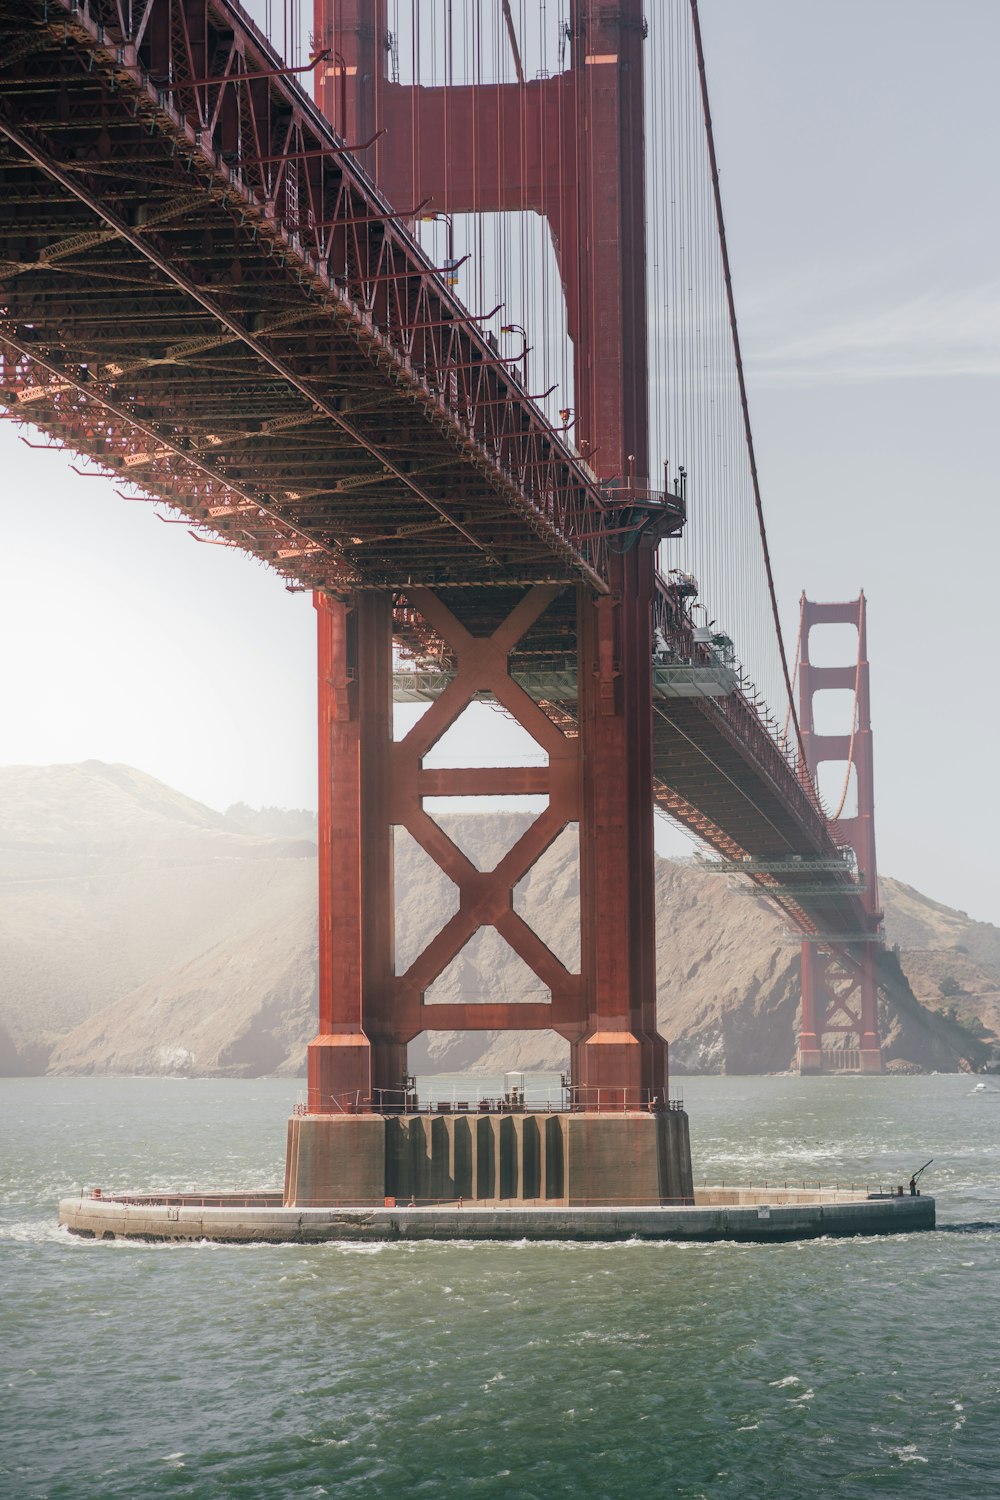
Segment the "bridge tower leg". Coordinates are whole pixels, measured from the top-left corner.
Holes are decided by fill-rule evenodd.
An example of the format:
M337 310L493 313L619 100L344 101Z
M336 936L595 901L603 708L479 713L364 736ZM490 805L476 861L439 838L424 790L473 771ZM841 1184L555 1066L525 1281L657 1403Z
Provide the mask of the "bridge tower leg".
M656 1018L655 925L651 708L651 567L647 549L640 545L615 562L615 589L599 601L581 600L579 611L580 736L583 784L582 814L580 823L582 970L588 1015L585 1037L573 1048L573 1080L594 1094L620 1090L634 1098L665 1098L667 1083L667 1044L658 1034Z
M307 1051L309 1113L369 1111L374 1089L399 1087L405 1070L405 1049L392 1036L390 1012L394 938L389 762L392 740L391 658L392 619L390 594L365 591L346 603L317 594L319 757L319 1033Z
M857 1046L846 1051L862 1072L882 1072L876 955L882 923L878 886L874 818L873 758L866 624L866 600L863 593L855 600L842 603L817 603L802 596L799 650L799 713L807 766L815 783L820 765L834 760L852 766L856 781L857 808L855 814L845 817L840 809L830 823L836 843L853 848L864 889L862 899L869 918L868 942L850 946L802 942L802 1019L798 1053L800 1072L824 1072L823 1034L845 1032L856 1036ZM812 627L826 624L850 625L857 629L856 661L840 666L816 666L810 661L809 638ZM833 688L854 693L854 720L842 734L819 734L815 727L814 701L816 693Z

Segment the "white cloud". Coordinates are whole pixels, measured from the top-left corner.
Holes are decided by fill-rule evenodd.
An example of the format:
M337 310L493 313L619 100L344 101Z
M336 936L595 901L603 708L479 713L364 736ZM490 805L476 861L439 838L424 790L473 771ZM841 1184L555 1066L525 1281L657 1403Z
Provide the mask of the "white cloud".
M789 385L862 383L888 380L1000 376L1000 278L966 287L935 286L901 298L897 292L851 287L828 276L823 282L815 273L771 288L752 299L743 318L745 354L752 386L780 387Z

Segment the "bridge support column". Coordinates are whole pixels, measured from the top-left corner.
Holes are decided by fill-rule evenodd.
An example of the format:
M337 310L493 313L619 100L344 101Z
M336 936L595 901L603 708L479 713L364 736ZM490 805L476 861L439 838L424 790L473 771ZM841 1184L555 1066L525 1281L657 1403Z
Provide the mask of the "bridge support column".
M308 1049L308 1106L310 1114L370 1111L374 1088L402 1086L406 1050L393 1040L387 1013L393 958L392 847L389 814L389 757L391 746L391 599L389 594L365 591L346 603L317 594L318 644L319 793L319 1033Z
M580 830L582 962L587 1031L573 1047L573 1077L589 1107L621 1108L627 1100L664 1099L667 1085L667 1044L657 1033L656 1008L651 676L653 545L640 540L630 551L614 559L612 593L594 601L581 591L578 608L580 727L583 794Z
M859 989L861 1028L860 1045L860 1064L862 1073L881 1073L883 1069L880 1029L878 1013L878 986L875 968L875 952L872 944L866 944L861 956L862 972L860 976Z
M828 950L814 943L802 943L802 1018L798 1050L798 1066L801 1074L841 1070L876 1074L883 1071L878 1014L878 986L874 943L859 945L861 949L833 944Z
M798 1049L798 1067L800 1074L814 1074L822 1072L822 1038L825 1015L825 999L817 982L819 965L809 943L804 941L801 946L801 968L802 998L801 1022Z
M666 1151L667 1046L656 1029L651 697L651 611L654 541L639 540L613 564L613 592L597 599L582 586L575 593L579 705L577 732L557 725L509 674L509 655L563 592L556 585L531 588L490 634L473 635L434 592L408 590L407 603L451 656L450 681L405 738L393 743L391 718L392 615L390 595L363 591L345 603L318 596L320 772L320 1031L308 1050L308 1112L290 1123L287 1178L288 1201L380 1203L391 1177L383 1126L402 1108L407 1041L424 1029L553 1028L570 1042L573 1060L573 1118L565 1128L577 1143L572 1193L588 1201L652 1201L690 1194L687 1150L674 1161ZM580 974L569 972L514 909L513 887L573 820L580 830ZM459 909L401 975L395 974L392 829L404 825L459 889ZM549 804L493 871L478 870L422 807L426 796L545 791ZM546 751L547 767L430 770L423 757L476 695L491 692ZM493 926L551 993L548 1002L500 1000L486 992L480 1001L425 1004L426 990L481 927Z

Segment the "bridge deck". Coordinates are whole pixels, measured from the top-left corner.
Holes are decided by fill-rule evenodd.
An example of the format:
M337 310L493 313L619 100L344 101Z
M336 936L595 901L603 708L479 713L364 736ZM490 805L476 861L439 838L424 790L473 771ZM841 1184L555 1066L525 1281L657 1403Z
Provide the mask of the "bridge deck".
M156 6L138 47L125 41L114 5L5 0L0 9L0 186L4 207L0 256L7 354L32 356L32 388L18 395L35 420L307 586L340 589L412 582L481 584L583 579L601 588L605 504L595 480L552 429L335 135L242 14L222 0L211 3L208 54L221 59L215 88L166 84L192 73L188 51L162 33L164 5Z

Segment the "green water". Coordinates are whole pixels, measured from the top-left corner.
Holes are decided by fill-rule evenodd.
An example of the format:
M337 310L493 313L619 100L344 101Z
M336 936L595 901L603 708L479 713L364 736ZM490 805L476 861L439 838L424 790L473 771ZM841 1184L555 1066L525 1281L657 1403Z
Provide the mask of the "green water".
M292 1496L725 1497L1000 1497L1000 1361L996 1352L1000 1264L1000 1094L973 1098L967 1078L684 1080L698 1180L900 1182L929 1155L941 1229L931 1235L770 1245L431 1245L281 1247L151 1246L73 1241L55 1228L56 1198L74 1187L263 1187L280 1181L285 1118L301 1085L273 1081L5 1080L0 1083L0 1282L0 1497Z

